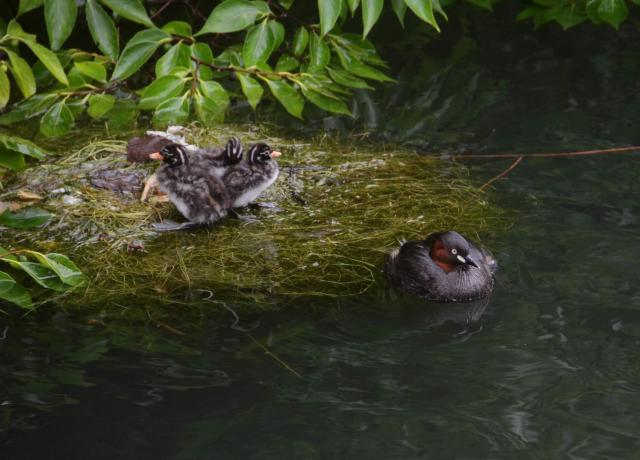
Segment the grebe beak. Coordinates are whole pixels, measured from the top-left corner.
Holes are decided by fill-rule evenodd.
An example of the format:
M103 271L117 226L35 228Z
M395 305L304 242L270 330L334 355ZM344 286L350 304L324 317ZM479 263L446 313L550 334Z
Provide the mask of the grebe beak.
M154 152L150 154L149 153L149 158L153 160L160 161L161 161L164 159L161 153L159 152Z
M276 158L281 156L282 154L281 152L277 151L272 151L270 155L271 158Z
M464 257L460 255L458 255L457 258L461 263L467 264L475 267L478 268L478 266L476 262L472 259L471 260L470 256Z

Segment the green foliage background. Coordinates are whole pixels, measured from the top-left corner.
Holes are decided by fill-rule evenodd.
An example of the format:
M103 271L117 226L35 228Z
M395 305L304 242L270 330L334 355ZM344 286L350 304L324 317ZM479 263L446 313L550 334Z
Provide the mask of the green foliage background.
M245 100L253 109L266 98L276 101L293 117L302 118L307 103L332 113L350 115L349 102L352 91L391 81L388 68L367 36L385 14L394 14L403 27L408 16L418 17L424 26L438 32L447 17L445 9L454 2L446 0L320 0L316 3L290 0L229 0L218 2L190 0L11 0L0 13L0 108L6 112L0 116L0 124L5 126L39 116L40 132L48 137L59 136L69 131L81 116L104 120L112 129L130 125L142 111L150 111L155 124L181 123L194 116L206 126L222 122L231 99ZM532 20L536 28L553 21L567 28L588 20L617 27L629 14L626 0L535 0L523 4L517 20ZM496 0L466 0L478 7L491 10ZM28 24L36 30L25 30L21 24ZM164 19L178 15L182 20Z

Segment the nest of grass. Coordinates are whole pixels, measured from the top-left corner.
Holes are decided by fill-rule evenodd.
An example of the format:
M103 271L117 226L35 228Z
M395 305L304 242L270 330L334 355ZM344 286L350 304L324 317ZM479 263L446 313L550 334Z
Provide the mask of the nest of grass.
M187 141L199 145L223 145L232 134L241 138L245 145L263 139L282 152L280 177L258 201L269 203L269 207L240 211L257 219L249 224L230 217L212 227L185 232L156 233L149 224L167 218L182 220L170 203L142 204L137 199L140 184L133 182L132 189L116 191L95 188L91 180L96 171L115 170L137 177L150 173L156 165L129 165L123 162L126 141L110 140L93 141L73 153L59 156L16 177L9 191L28 188L46 197L42 205L57 215L46 228L18 234L19 245L67 253L92 280L84 293L65 300L65 304L98 305L137 303L150 305L185 300L185 293L200 289L211 291L218 298L250 299L261 304L282 296L345 296L361 294L381 281L381 266L386 253L404 239L418 239L433 231L453 228L475 239L500 227L500 210L490 205L469 179L467 169L462 165L385 146L321 139L302 142L271 136L256 130L225 126L218 130L189 129ZM4 246L16 246L15 233L0 236ZM63 197L52 192L65 189Z

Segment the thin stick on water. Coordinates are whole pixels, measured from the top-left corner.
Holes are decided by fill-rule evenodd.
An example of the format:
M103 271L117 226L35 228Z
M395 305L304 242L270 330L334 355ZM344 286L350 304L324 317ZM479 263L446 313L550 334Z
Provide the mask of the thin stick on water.
M198 289L198 291L209 294L203 300L219 305L220 305L232 314L235 319L233 323L230 327L234 330L244 333L269 356L294 375L299 378L303 377L290 366L261 343L252 336L249 332L258 327L256 326L250 329L243 328L238 326L240 319L237 313L223 301L212 300L213 292L203 289Z
M235 321L231 324L230 328L237 331L247 333L257 328L258 325L250 328L246 328L238 326L240 319L238 314L230 307L224 301L216 300L212 300L213 292L208 290L203 289L199 289L196 291L202 292L208 294L208 296L202 299L208 302L216 304L221 306L233 315Z
M495 176L486 182L480 187L478 191L481 192L494 182L504 177L505 176L515 168L523 159L523 157L519 156L508 168L499 174Z
M598 149L567 152L547 152L525 153L510 153L488 154L468 154L464 153L450 156L453 158L458 159L491 159L514 158L558 158L582 156L612 154L631 153L629 152L640 151L640 146L629 146L625 147L621 147L604 149Z
M302 376L285 362L272 352L264 345L257 340L250 334L246 332L246 335L268 355L274 359L274 360L280 364L287 370L302 380Z

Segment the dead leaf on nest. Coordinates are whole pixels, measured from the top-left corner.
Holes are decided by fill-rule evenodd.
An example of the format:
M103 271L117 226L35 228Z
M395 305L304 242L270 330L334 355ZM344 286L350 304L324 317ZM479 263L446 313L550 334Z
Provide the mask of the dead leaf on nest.
M43 197L35 193L31 192L27 190L20 190L17 192L17 196L20 200L27 201L39 201L43 199Z
M28 206L29 206L29 204L15 201L8 202L2 201L0 201L0 214L4 213L7 209L13 212L19 211L19 210Z

